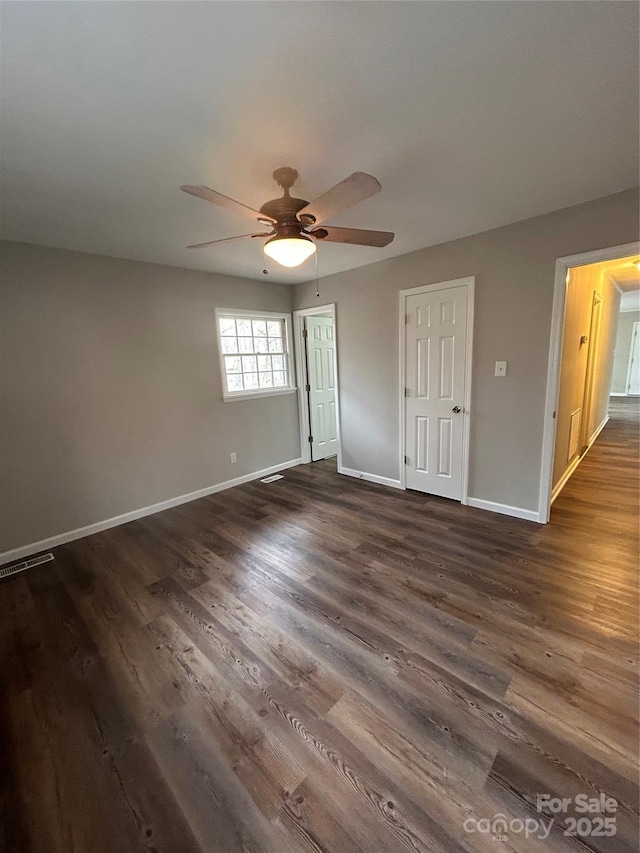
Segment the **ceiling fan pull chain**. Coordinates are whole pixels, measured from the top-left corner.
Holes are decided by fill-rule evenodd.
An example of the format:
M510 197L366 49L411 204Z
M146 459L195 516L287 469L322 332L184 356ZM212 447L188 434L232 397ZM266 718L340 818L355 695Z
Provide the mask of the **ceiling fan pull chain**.
M319 287L318 264L318 253L316 250L315 255L315 260L316 282L316 297L320 297Z

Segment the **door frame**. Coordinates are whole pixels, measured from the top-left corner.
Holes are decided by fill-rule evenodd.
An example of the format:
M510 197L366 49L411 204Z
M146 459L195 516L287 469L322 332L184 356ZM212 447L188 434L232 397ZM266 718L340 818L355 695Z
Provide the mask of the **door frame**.
M461 469L462 473L461 492L461 504L468 504L468 489L471 400L472 368L473 364L473 339L475 284L475 275L463 278L430 284L402 290L399 295L399 394L400 450L399 454L400 488L406 489L405 457L406 453L405 428L406 345L406 301L409 296L462 287L467 289L467 319L465 340L466 344L466 359L464 375L465 386L463 397L463 424Z
M629 394L629 389L632 377L633 352L636 335L640 335L640 321L635 321L632 325L632 330L630 348L628 355L627 375L625 385L625 396L636 396Z
M300 309L293 312L294 349L298 395L299 432L301 450L300 454L303 464L312 462L311 451L308 439L310 432L310 423L306 387L308 383L307 365L304 353L303 333L304 325L304 319L309 316L329 314L332 318L334 331L334 372L336 387L336 426L338 442L337 457L338 472L342 467L342 449L340 417L338 362L338 342L336 308L336 302L324 305L305 309Z
M584 454L588 448L592 438L590 426L591 422L594 391L594 384L600 348L600 337L602 313L604 298L598 291L594 290L592 294L592 307L589 328L589 334L585 383L582 411L580 446L579 453Z
M566 301L567 279L570 268L611 260L640 253L640 242L634 242L563 257L556 259L554 291L548 361L540 476L540 483L538 509L538 522L547 524L550 517L554 455L556 434L556 413L559 393L561 361Z

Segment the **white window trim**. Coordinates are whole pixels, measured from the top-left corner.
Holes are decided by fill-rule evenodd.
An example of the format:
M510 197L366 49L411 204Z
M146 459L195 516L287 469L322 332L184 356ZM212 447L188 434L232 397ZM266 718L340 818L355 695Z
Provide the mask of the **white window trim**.
M223 400L225 402L279 396L297 393L294 377L293 349L291 343L291 314L258 310L215 308L216 341L217 341ZM282 355L286 357L288 385L284 387L233 392L227 392L226 374L224 367L224 355L222 351L219 321L221 317L250 317L254 319L277 320L283 321L285 334L284 339L285 351Z

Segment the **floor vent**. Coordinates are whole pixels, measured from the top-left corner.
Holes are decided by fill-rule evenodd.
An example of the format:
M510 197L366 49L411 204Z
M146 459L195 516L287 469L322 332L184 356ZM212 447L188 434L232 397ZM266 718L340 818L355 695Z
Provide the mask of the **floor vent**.
M283 478L283 475L279 474L275 474L260 480L260 482L268 484Z
M54 560L54 557L52 553L47 553L41 555L0 569L0 579L10 576L25 570L50 561Z

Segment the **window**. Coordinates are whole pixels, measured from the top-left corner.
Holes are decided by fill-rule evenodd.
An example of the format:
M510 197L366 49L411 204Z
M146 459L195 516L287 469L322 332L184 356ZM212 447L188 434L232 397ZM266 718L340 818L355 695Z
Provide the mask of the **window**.
M292 381L292 376L289 341L289 320L286 314L216 309L223 389L223 399L281 394L295 391Z

